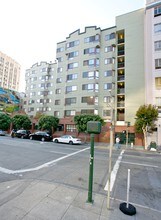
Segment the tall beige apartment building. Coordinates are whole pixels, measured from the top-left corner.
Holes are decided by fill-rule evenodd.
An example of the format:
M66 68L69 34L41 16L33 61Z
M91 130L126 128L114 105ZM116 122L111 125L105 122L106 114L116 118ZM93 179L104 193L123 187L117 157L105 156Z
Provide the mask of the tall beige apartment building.
M9 89L17 91L19 90L20 76L20 72L21 66L13 59L0 51L0 87L7 89Z

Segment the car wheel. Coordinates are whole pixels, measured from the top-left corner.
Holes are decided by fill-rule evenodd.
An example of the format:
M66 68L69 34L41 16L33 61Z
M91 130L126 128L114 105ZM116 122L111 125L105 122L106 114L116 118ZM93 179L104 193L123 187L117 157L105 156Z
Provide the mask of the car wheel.
M53 142L58 143L58 139L54 139L56 140Z
M45 141L45 138L43 137L42 136L41 141Z
M71 141L68 142L70 143L68 144L73 145L73 142Z
M33 140L33 138L34 137L30 136L30 140Z

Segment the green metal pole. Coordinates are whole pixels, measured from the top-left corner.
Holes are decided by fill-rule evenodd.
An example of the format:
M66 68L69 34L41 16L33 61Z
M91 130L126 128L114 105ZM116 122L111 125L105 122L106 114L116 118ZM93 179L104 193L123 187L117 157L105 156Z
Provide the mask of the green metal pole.
M91 139L90 141L91 145L90 150L90 156L89 171L89 178L88 193L88 198L87 202L92 203L93 203L92 197L93 183L93 170L94 154L94 134L89 135L91 136L90 139Z

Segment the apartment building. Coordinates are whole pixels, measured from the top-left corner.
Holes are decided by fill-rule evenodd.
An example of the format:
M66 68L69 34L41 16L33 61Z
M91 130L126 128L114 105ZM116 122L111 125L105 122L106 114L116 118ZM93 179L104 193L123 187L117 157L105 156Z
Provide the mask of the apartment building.
M157 124L157 132L154 132L151 138L158 141L156 142L160 144L161 144L161 136L158 134L161 134L161 1L149 0L147 0L147 1L145 13L145 65L146 95L146 103L155 105L158 108L159 112L159 118Z
M60 117L73 116L77 114L98 114L106 120L110 119L111 100L111 96L114 96L114 104L116 125L125 125L127 121L134 123L135 113L139 106L144 103L145 97L144 60L144 9L140 10L116 17L116 26L102 30L94 26L86 27L84 33L77 30L69 35L66 40L57 44L57 52L56 56L58 61L58 66L57 77L61 80L57 85L60 94L55 94L55 99L59 100L59 105L55 106L55 110Z
M135 120L135 115L140 105L147 104L153 104L160 108L161 93L160 92L160 58L161 60L160 46L161 34L160 36L161 18L161 1L147 1L146 7L123 15L117 16L115 26L104 29L94 26L87 26L82 33L79 29L73 32L63 41L57 43L56 58L57 62L50 64L42 61L40 65L36 64L26 71L26 96L25 109L28 114L33 116L38 112L43 112L46 114L57 116L61 119L62 128L66 133L66 128L76 129L71 125L73 121L69 119L78 114L99 114L107 123L111 122L111 108L114 116L112 119L115 123L115 132L121 132L126 129L129 123L133 127ZM160 129L160 120L158 123L158 129ZM160 144L161 140L155 137ZM66 125L64 120L68 120ZM133 128L130 132L134 132Z
M0 51L0 87L4 88L5 89L9 89L17 91L19 90L20 74L21 66L13 59Z
M42 62L39 64L37 63L33 65L30 69L27 69L25 74L26 88L25 90L26 96L24 99L24 109L28 115L32 117L36 115L37 111L48 115L53 115L55 98L54 99L55 86L57 63L52 63Z

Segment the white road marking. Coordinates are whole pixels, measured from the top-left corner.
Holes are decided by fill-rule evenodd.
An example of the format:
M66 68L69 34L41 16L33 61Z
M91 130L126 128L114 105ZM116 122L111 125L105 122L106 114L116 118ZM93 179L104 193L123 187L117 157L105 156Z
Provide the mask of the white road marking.
M6 173L7 174L13 174L22 173L34 171L39 170L45 167L47 167L53 164L55 164L55 163L67 158L82 152L90 149L90 147L83 149L72 153L56 159L48 162L37 167L28 169L15 170L11 170L1 167L0 168L0 172Z
M120 164L121 160L122 160L122 156L123 156L125 150L122 150L115 164L111 173L111 180L110 187L110 191L112 191L115 181L116 177ZM106 191L108 191L108 180L104 189Z
M50 151L50 153L62 154L67 155L67 153L60 152L56 151Z
M158 168L158 166L151 165L147 164L135 163L122 161L120 162L122 163L134 165L143 166L149 167Z

